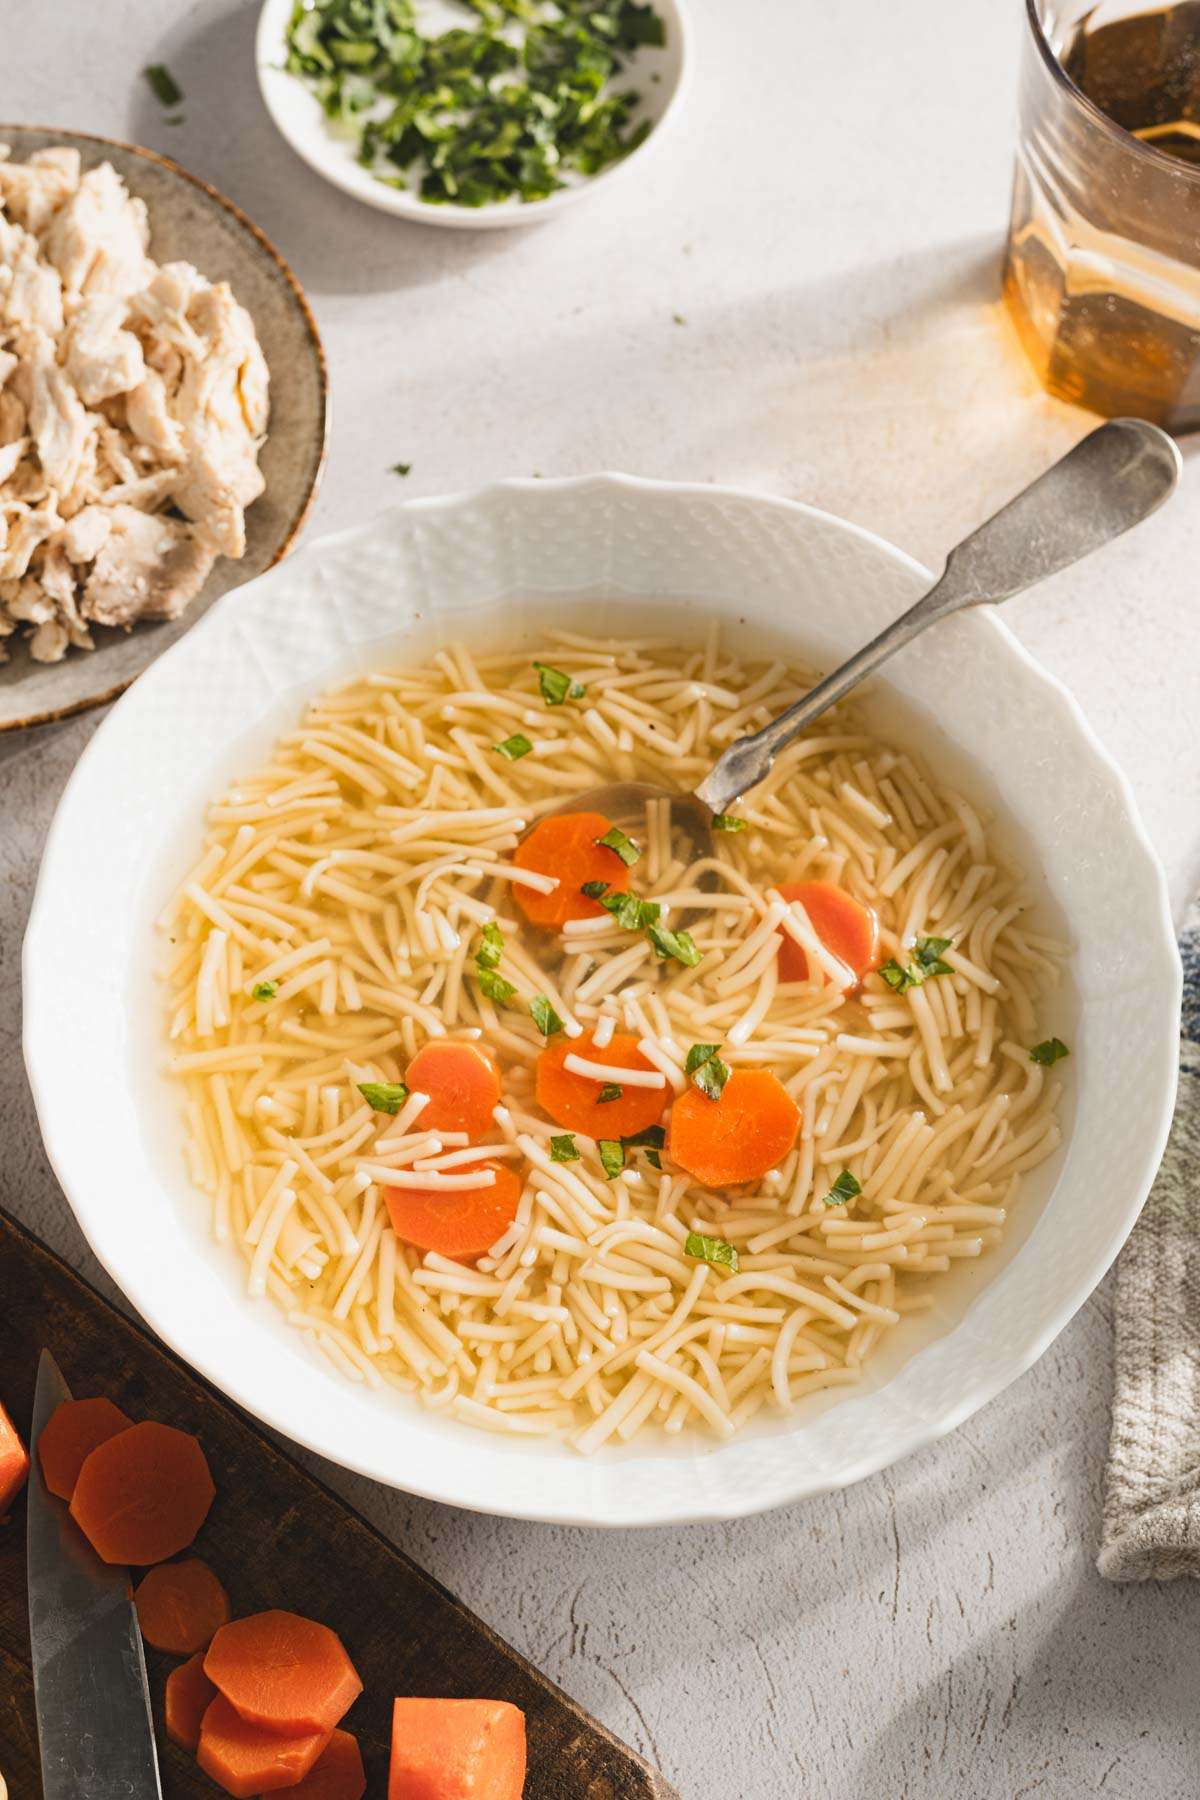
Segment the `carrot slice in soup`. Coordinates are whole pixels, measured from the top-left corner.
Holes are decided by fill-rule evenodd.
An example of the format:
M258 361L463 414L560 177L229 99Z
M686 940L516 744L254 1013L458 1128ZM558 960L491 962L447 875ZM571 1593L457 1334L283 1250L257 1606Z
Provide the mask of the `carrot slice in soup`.
M38 1438L37 1451L45 1485L51 1493L67 1501L71 1499L83 1463L94 1448L133 1425L133 1421L108 1398L97 1397L62 1402L50 1417Z
M535 1092L539 1104L554 1121L566 1129L599 1139L615 1139L636 1134L659 1122L672 1095L668 1085L651 1088L621 1084L619 1075L614 1075L612 1085L622 1086L621 1096L604 1102L600 1098L604 1082L565 1068L566 1058L572 1054L602 1066L655 1072L632 1034L616 1033L605 1047L597 1048L590 1036L559 1040L547 1046L537 1057Z
M88 1455L80 1470L70 1505L71 1514L102 1559L110 1563L144 1565L163 1561L190 1546L211 1506L215 1491L205 1456L194 1435L149 1420L133 1426L102 1443Z
M338 1636L324 1624L286 1611L269 1610L225 1624L215 1635L205 1659L205 1673L244 1721L265 1731L298 1736L316 1731L326 1738L361 1691L362 1684Z
M523 1184L519 1175L505 1163L489 1160L453 1171L457 1175L487 1171L495 1173L494 1184L453 1190L386 1187L383 1196L397 1237L423 1250L431 1251L448 1258L462 1260L483 1255L502 1235L515 1216Z
M24 1485L29 1471L29 1459L21 1438L4 1408L0 1404L0 1519L4 1516Z
M854 972L859 982L879 964L879 922L876 912L830 882L819 881L779 883L778 891L785 900L800 902L818 936L827 949ZM808 959L802 947L785 933L781 933L778 967L779 980L787 982L808 980Z
M419 1051L407 1068L406 1083L410 1090L428 1094L429 1102L417 1119L414 1129L441 1131L466 1132L473 1144L486 1137L493 1127L493 1110L501 1098L500 1071L491 1050L476 1042L434 1038Z
M217 1630L230 1621L230 1605L225 1589L209 1566L197 1557L160 1565L150 1570L135 1589L134 1599L143 1638L155 1648L184 1656L207 1648Z
M391 1758L387 1800L522 1800L526 1772L526 1734L524 1713L510 1704L498 1701L424 1698L399 1698L394 1702Z
M340 1729L335 1730L308 1775L289 1791L295 1800L361 1800L366 1792L366 1781L359 1744L354 1736Z
M716 1101L692 1086L674 1102L666 1146L669 1156L697 1180L710 1187L725 1187L758 1179L783 1160L793 1146L800 1121L800 1110L776 1076L768 1070L733 1070Z
M203 1672L203 1653L197 1653L170 1672L165 1685L164 1706L164 1720L167 1736L184 1748L195 1751L199 1742L203 1718L218 1692Z
M580 892L584 883L599 881L623 890L626 885L626 869L618 855L595 841L613 829L611 820L599 813L581 812L544 818L527 834L514 853L513 860L519 867L557 879L559 885L551 894L542 894L517 882L512 885L513 898L531 924L548 931L555 931L568 921L598 916L604 911L597 902Z
M236 1800L256 1800L257 1796L283 1788L293 1788L310 1772L328 1741L330 1732L322 1730L294 1733L272 1732L245 1720L220 1692L204 1713L197 1749L197 1765Z

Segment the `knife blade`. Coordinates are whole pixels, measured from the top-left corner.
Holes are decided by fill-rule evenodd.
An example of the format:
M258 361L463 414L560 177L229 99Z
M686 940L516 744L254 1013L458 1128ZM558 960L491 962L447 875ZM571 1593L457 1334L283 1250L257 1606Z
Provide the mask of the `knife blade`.
M71 1518L66 1503L49 1494L43 1482L36 1448L39 1435L58 1404L72 1395L50 1353L41 1352L33 1416L27 1519L28 1590L35 1698L45 1800L162 1800L142 1641L133 1604L129 1571L102 1562Z

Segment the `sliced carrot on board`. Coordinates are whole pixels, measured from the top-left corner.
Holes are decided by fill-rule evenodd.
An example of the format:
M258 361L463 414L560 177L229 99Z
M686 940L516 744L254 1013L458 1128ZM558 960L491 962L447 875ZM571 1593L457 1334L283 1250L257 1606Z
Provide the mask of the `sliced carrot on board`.
M230 1605L225 1589L209 1566L197 1557L181 1561L161 1564L147 1572L135 1590L134 1599L143 1638L154 1647L173 1654L186 1655L207 1649L216 1631L230 1620Z
M0 1404L0 1520L4 1516L24 1485L29 1471L29 1458L19 1434L4 1408Z
M220 1692L204 1713L197 1749L197 1765L236 1800L255 1800L258 1795L284 1788L292 1788L310 1772L330 1738L327 1729L287 1734L269 1731L244 1719Z
M145 1421L115 1435L90 1452L80 1470L71 1500L70 1513L104 1561L120 1564L145 1565L163 1561L190 1546L207 1514L216 1493L203 1451L194 1435L157 1422Z
M612 822L602 814L586 812L550 816L536 824L518 846L512 859L519 867L557 879L559 885L548 895L516 882L512 886L513 898L531 924L548 931L558 930L567 921L601 916L604 909L581 891L584 883L603 882L619 890L627 887L627 871L618 854L596 842L612 829Z
M515 1217L523 1185L521 1177L508 1165L491 1159L453 1171L457 1174L490 1171L496 1176L492 1185L452 1190L385 1187L384 1197L393 1228L399 1238L414 1246L458 1261L482 1255L498 1240Z
M410 1090L427 1094L430 1101L420 1114L413 1128L423 1130L466 1132L473 1144L486 1137L494 1128L493 1111L501 1096L500 1072L493 1053L480 1043L434 1038L423 1047L408 1066L405 1082Z
M202 1720L218 1692L203 1672L203 1653L197 1653L171 1671L165 1684L164 1707L164 1721L167 1734L174 1742L194 1752L199 1744Z
M362 1690L362 1683L337 1634L321 1623L284 1610L270 1610L233 1621L217 1631L205 1659L205 1673L244 1720L267 1731L297 1735L319 1731L327 1737Z
M827 949L853 971L859 982L879 964L879 921L874 909L860 902L832 883L823 881L779 883L778 891L785 900L800 902L815 932ZM801 946L785 933L781 933L778 967L779 980L787 982L803 981L809 978L808 958Z
M793 1147L800 1121L800 1110L776 1076L768 1070L740 1069L730 1073L719 1099L714 1100L693 1086L677 1098L672 1109L666 1147L669 1157L704 1185L721 1188L758 1179L782 1161Z
M108 1398L98 1397L61 1402L38 1436L37 1451L45 1485L50 1492L60 1498L70 1501L82 1465L91 1451L110 1438L131 1427L134 1422Z
M598 1139L616 1139L637 1134L660 1121L672 1094L667 1084L654 1088L624 1085L618 1098L600 1100L605 1082L564 1068L566 1057L574 1055L602 1066L656 1072L638 1048L638 1039L630 1034L615 1033L606 1046L598 1049L589 1034L573 1040L563 1038L547 1046L537 1057L535 1091L539 1105L560 1127ZM619 1076L614 1076L612 1085L621 1086Z
M516 1707L502 1701L398 1697L394 1703L391 1757L387 1800L522 1800L526 1771L526 1735L524 1714Z
M366 1792L366 1780L359 1745L354 1735L336 1729L309 1774L289 1791L296 1800L361 1800Z

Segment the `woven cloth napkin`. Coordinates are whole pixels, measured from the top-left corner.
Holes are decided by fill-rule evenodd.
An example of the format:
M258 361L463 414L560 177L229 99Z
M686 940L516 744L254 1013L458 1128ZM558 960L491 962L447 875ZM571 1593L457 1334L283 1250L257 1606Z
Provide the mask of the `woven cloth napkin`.
M1181 939L1184 975L1180 1086L1176 1112L1164 1160L1141 1217L1117 1264L1114 1397L1099 1572L1115 1581L1200 1576L1200 904L1189 911Z

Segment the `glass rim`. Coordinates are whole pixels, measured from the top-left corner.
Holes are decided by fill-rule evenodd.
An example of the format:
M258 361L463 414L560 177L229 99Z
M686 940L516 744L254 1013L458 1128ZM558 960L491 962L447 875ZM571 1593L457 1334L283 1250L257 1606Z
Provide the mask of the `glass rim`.
M1040 0L1025 0L1026 19L1036 47L1051 76L1087 116L1111 138L1122 145L1135 156L1148 160L1151 165L1187 182L1200 184L1200 167L1172 155L1137 137L1108 116L1078 85L1067 72L1048 37L1040 15Z

